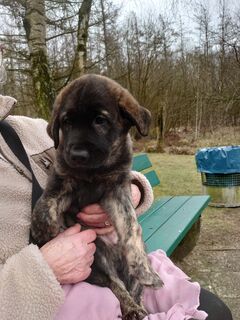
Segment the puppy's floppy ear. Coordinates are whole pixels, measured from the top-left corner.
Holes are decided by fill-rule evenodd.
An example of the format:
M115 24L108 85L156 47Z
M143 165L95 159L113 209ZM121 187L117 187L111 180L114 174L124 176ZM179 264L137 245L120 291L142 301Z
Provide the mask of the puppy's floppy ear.
M147 136L149 131L151 120L151 115L150 111L143 107L139 105L137 101L134 98L127 90L122 88L119 98L119 105L120 111L123 117L128 119L130 121L131 125L136 126L137 129L139 133L143 136Z
M53 140L55 149L57 149L57 148L59 144L59 136L60 122L59 118L60 112L61 103L62 99L62 92L60 92L55 100L54 104L53 109L52 115L47 127L47 131L49 135Z

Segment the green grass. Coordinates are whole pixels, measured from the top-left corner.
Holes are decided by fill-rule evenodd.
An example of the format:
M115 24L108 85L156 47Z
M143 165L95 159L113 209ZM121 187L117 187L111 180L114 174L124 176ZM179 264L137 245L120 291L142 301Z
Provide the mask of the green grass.
M180 155L153 153L149 153L149 158L150 158L154 168L160 179L160 185L154 188L154 194L155 198L171 195L193 195L202 194L202 187L201 176L196 167L195 161L195 157L191 155ZM226 222L230 211L232 213L237 211L238 209L217 208L208 206L205 210L203 217L204 217L205 225L214 230L213 226L218 226L218 230L224 230L230 226ZM221 232L221 236L225 232Z
M197 172L194 156L186 155L174 155L170 154L150 153L149 156L156 171L161 181L160 186L155 187L154 190L155 197L167 195L181 195L198 194L202 194L202 189L201 178L200 173Z

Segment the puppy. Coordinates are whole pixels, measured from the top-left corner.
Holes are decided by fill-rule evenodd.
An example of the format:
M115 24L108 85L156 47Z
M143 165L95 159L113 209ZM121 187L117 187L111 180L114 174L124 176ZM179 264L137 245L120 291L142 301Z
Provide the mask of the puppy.
M106 242L100 237L97 238L96 243L97 248L91 274L88 281L101 286L108 286L119 299L124 319L142 319L147 314L141 303L141 297L143 286L160 287L162 283L158 276L152 269L148 261L134 209L131 202L130 183L130 174L132 155L131 141L128 132L131 127L135 126L141 135L147 135L150 123L150 112L139 105L129 92L113 81L105 77L91 74L83 76L71 83L60 92L55 101L52 117L47 129L50 136L54 141L56 152L56 161L44 192L36 205L32 215L31 228L31 234L36 243L40 246L56 236L61 230L77 222L76 215L84 206L94 203L99 203L108 214L118 236L117 244Z

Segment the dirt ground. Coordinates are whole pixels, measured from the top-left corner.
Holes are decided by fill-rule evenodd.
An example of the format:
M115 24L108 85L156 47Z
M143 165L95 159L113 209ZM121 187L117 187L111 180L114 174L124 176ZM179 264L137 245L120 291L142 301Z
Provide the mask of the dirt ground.
M240 239L240 235L239 231L240 225L240 208L220 208L207 208L203 214L201 224L200 236L195 247L182 261L178 261L177 264L191 277L193 281L198 281L202 286L218 295L228 305L232 312L234 320L240 320Z

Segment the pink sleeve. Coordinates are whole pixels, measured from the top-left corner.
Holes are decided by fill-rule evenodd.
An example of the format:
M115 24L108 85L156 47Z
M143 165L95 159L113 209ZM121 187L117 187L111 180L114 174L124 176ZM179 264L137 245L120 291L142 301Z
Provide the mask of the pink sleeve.
M149 288L144 289L143 303L149 314L143 320L188 320L192 319L201 320L206 320L207 315L204 311L198 310L199 304L200 287L198 283L189 281L189 277L170 260L162 250L158 250L148 255L153 268L160 276L164 284L162 288L156 290Z
M144 175L136 171L132 171L131 174L132 183L137 185L141 193L141 197L140 202L136 209L135 208L137 215L140 215L147 211L151 206L153 202L154 197L153 195L153 191L149 181L147 179Z

